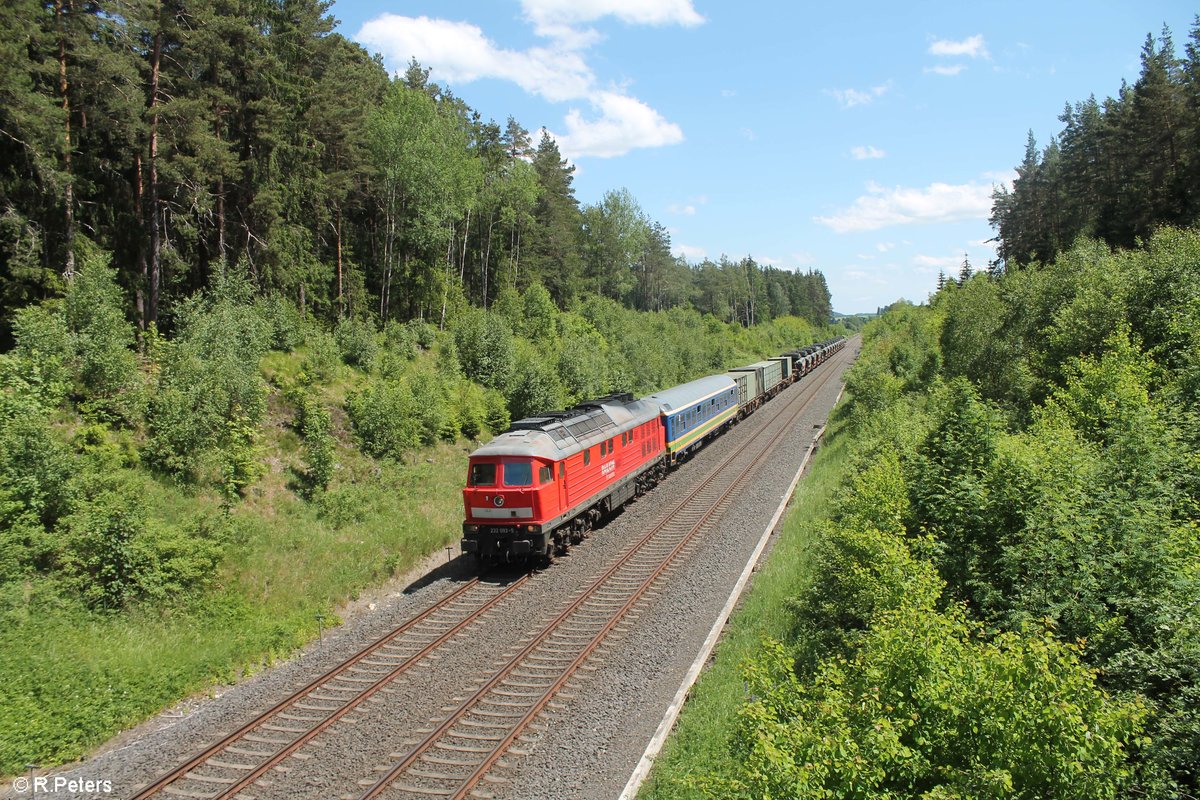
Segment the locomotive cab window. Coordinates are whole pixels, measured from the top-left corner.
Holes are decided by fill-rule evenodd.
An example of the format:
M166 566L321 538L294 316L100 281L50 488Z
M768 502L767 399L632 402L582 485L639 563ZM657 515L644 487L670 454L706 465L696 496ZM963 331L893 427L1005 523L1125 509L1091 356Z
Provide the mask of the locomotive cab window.
M549 466L541 466L539 469L539 483L543 484L552 480L553 474L553 469Z
M509 461L504 463L503 472L503 482L505 486L514 487L530 486L533 482L532 463L527 461Z
M491 463L477 463L471 465L469 477L469 486L491 486L495 485L496 477L496 465Z

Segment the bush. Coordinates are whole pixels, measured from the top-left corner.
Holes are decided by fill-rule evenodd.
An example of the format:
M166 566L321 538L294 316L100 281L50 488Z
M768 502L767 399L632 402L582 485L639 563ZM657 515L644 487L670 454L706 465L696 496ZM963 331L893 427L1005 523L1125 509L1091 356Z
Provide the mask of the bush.
M513 334L507 323L498 315L488 312L475 312L465 316L455 332L455 340L464 375L490 388L505 391L510 385L516 373L516 348Z
M75 335L70 331L62 314L52 312L43 306L29 306L16 311L13 325L15 345L12 355L14 359L8 367L19 373L22 379L28 383L28 389L36 395L41 405L48 410L61 404L70 388L73 361L77 346Z
M341 356L336 338L321 326L311 322L305 327L304 342L307 351L301 363L301 368L308 381L329 382L334 378L341 361Z
M1079 662L1078 649L1043 635L1003 634L991 643L978 638L960 617L908 606L886 613L851 660L830 659L807 686L798 682L784 647L774 644L744 672L752 699L741 711L734 743L737 776L701 782L711 797L843 797L938 798L998 797L1094 800L1122 797L1132 784L1127 755L1146 717L1139 703L1114 700L1095 686L1094 674Z
M327 489L336 468L335 457L335 443L331 431L331 417L329 412L316 398L306 397L302 400L297 422L297 426L304 442L305 470L304 474L307 492L310 496L314 491Z
M484 420L489 430L496 434L507 431L511 423L511 418L506 400L499 392L489 389L484 392Z
M95 399L112 400L132 383L137 367L133 351L134 327L126 321L123 313L124 301L116 279L116 271L108 265L109 257L93 245L84 242L81 246L80 268L68 288L63 306L65 322L75 339L77 360L76 372L84 397Z
M536 352L531 348L525 348L516 361L516 373L522 377L512 388L509 398L509 406L514 418L519 419L541 412L561 408L564 404L564 391L555 370Z
M299 346L303 341L303 320L297 309L288 300L278 293L273 293L268 297L260 297L255 302L256 311L266 324L269 331L270 347L275 350L290 351Z
M59 531L63 543L59 564L75 590L89 607L112 609L120 608L138 592L138 579L142 569L131 541L147 527L144 501L136 486L122 475L85 472L72 481L73 511L60 522Z
M211 292L198 295L181 304L178 316L179 332L175 340L163 345L162 361L157 390L149 405L148 420L150 435L146 455L152 464L178 477L193 480L204 455L216 451L222 466L220 484L229 499L255 478L253 441L265 415L267 390L259 369L259 361L269 346L272 332L251 303L253 289L244 277L226 273L218 277Z
M374 362L378 351L378 345L374 326L362 319L348 318L340 321L334 331L334 335L342 360L346 363L364 370L369 370Z
M408 386L401 382L383 379L372 379L363 389L350 395L345 403L356 437L364 451L373 456L399 458L406 451L419 445L422 438L421 418L417 402Z

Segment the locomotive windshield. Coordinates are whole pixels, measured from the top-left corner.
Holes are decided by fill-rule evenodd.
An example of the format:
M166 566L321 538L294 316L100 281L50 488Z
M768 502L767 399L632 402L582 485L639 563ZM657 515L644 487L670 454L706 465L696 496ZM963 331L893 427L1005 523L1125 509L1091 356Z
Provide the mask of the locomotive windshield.
M524 461L505 461L503 471L503 482L505 486L514 487L530 486L533 482L532 462Z
M469 486L490 486L495 485L496 479L496 465L492 463L476 463L471 465L469 479Z

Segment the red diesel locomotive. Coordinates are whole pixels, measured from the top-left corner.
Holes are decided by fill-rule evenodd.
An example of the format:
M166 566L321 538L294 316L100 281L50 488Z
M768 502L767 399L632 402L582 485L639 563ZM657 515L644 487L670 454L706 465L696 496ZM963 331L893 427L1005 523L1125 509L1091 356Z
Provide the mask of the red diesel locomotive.
M658 404L617 393L567 409L521 420L471 455L467 487L463 493L465 509L462 548L485 563L509 557L543 556L548 559L580 540L604 516L654 485L665 468L663 431Z

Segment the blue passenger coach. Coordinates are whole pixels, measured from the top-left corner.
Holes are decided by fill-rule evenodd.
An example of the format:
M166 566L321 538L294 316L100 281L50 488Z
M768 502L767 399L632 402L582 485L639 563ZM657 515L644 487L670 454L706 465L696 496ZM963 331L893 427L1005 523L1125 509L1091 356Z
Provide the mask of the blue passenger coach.
M713 375L649 395L647 399L656 401L661 405L665 434L668 463L675 463L700 446L706 439L722 430L738 416L738 386L728 375Z

